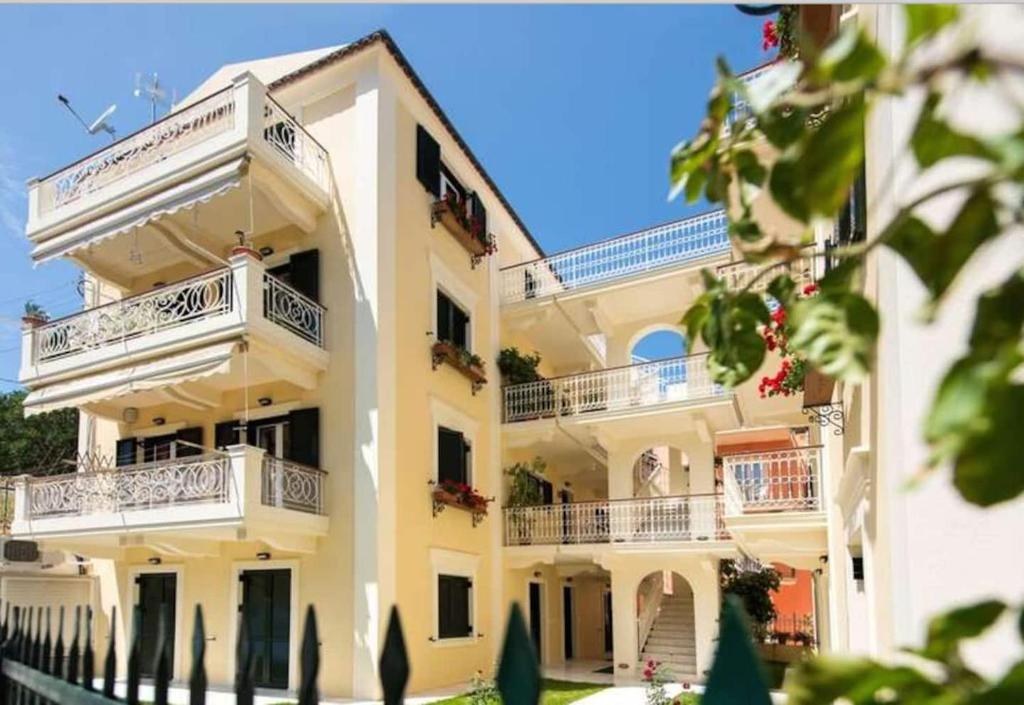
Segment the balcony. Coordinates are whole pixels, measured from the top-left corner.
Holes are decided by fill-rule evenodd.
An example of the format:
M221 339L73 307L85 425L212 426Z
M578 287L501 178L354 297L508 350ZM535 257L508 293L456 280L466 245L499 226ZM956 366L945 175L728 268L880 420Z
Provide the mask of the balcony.
M799 288L817 281L817 270L815 252L808 248L792 261L775 264L764 275L758 276L764 264L746 262L742 260L721 265L717 269L717 276L725 280L728 288L732 290L739 290L749 286L751 292L763 294L774 277L788 273Z
M228 87L44 178L30 182L27 234L33 245L32 258L38 262L67 256L116 285L129 285L133 279L178 262L215 261L234 243L234 233L241 229L254 236L295 224L309 233L330 203L330 174L327 151L266 90L252 74L242 74ZM194 217L201 204L202 218Z
M25 406L31 412L84 403L92 399L81 396L88 389L104 398L103 389L112 389L111 398L153 387L159 379L168 385L175 383L173 370L199 369L200 351L247 338L256 376L250 382L259 379L260 350L267 350L265 378L291 380L302 386L315 385L315 374L326 367L327 355L324 349L324 308L268 273L262 263L249 255L232 256L229 268L220 269L57 320L24 329L20 381L32 390ZM290 375L288 361L303 374ZM279 354L282 362L276 365L269 358Z
M818 556L825 551L825 532L826 522L822 497L821 446L812 446L778 450L736 454L723 456L723 474L726 524L740 545L762 561L782 560L794 565L802 559L813 568Z
M732 392L713 382L708 371L706 353L600 370L503 387L503 408L506 433L515 433L517 425L523 425L525 431L537 425L544 427L554 420L561 424L601 424L604 430L613 434L618 430L627 435L642 427L651 433L659 431L658 424L678 430L685 427L687 415L696 412L703 415L715 429L731 428L740 423Z
M651 544L693 544L702 546L731 540L724 522L722 495L691 495L687 496L602 500L551 505L504 508L504 545L512 547L530 546L620 545L624 547Z
M71 546L87 554L123 546L147 546L163 552L217 554L220 541L257 540L285 550L313 551L316 537L327 533L324 499L325 472L264 454L262 449L242 445L229 447L226 452L209 451L183 458L112 468L87 468L65 475L17 478L15 488L15 511L11 535Z

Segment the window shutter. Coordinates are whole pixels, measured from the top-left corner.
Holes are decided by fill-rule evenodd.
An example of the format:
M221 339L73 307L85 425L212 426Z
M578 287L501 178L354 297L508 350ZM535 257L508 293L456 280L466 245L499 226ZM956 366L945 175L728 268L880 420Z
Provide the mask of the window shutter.
M176 440L194 444L199 446L203 446L203 431L202 427L192 427L179 430L176 434ZM176 451L176 457L185 457L197 455L202 455L203 449L188 445L177 444Z
M233 420L215 424L215 448L222 450L228 446L238 444L240 440L238 427L241 422Z
M436 198L440 198L440 146L421 125L417 125L417 152L416 175L419 182Z
M136 439L133 437L118 440L116 443L116 448L115 463L117 467L134 464L136 461Z
M470 579L459 576L439 575L438 580L438 622L440 638L461 638L471 634L472 626L470 622Z
M551 482L542 480L541 485L543 500L543 504L548 505L553 504L553 486Z
M463 483L467 482L466 469L465 441L462 433L443 427L438 427L438 481L450 480L454 482Z
M451 341L456 345L462 348L469 349L467 332L469 319L466 313L456 305L451 304L452 316L452 336Z
M436 297L437 315L437 327L436 336L438 340L451 342L453 341L452 320L452 313L453 305L449 298L442 292L438 289Z
M285 449L285 457L296 462L315 467L319 467L319 408L312 408L295 410L289 413L289 447Z
M315 301L319 301L319 253L318 249L314 249L294 254L290 258L290 283L296 290Z
M482 201L476 192L470 194L471 208L471 212L473 219L479 222L480 228L478 235L478 239L482 242L487 242L487 213Z
M462 441L462 453L461 457L462 463L462 475L465 479L466 484L471 484L472 452L472 445L463 436Z

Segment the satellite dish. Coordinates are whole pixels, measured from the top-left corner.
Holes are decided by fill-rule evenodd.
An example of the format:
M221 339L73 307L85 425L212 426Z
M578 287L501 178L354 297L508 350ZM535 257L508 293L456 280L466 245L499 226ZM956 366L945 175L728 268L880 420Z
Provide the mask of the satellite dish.
M61 93L57 95L58 100L78 121L86 130L91 135L96 135L101 131L105 132L111 137L112 141L115 139L115 128L107 121L116 109L116 104L109 106L91 125L86 123L72 106L69 99Z

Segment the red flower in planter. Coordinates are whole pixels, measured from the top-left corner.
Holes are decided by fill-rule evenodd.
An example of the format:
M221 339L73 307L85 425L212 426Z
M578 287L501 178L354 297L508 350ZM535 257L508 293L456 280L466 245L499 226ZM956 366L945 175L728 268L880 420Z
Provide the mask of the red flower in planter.
M765 20L762 31L762 48L764 52L779 45L779 38L777 24L771 20Z

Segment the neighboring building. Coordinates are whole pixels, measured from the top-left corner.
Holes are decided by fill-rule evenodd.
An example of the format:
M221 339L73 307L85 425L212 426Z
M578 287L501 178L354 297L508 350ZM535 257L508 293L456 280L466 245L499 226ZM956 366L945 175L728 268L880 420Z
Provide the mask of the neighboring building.
M810 627L822 649L854 645L851 625L886 624L886 611L874 604L873 623L846 592L854 528L836 500L849 496L850 458L866 457L875 410L846 388L817 390L818 398L760 398L755 380L732 392L712 383L699 350L680 358L631 364L637 344L652 331L676 331L681 314L701 289L699 270L709 266L741 285L753 269L736 261L719 211L546 257L387 35L381 31L346 46L228 66L217 71L165 119L30 186L28 232L36 262L65 257L86 271L88 305L83 313L25 328L21 375L29 413L73 406L82 412L81 473L21 480L12 534L86 557L103 616L118 607L116 624L101 618L96 637L126 640L132 606L141 606L146 643L153 643L162 610L172 617L175 678L185 678L192 607L202 603L209 639L206 662L212 684L230 683L240 616L248 620L261 658L260 687L295 688L301 608L315 603L320 627L323 695L364 697L377 694L377 658L390 605L400 607L412 669L411 693L460 682L493 666L510 602L521 603L544 665L608 666L623 679L635 678L641 658L665 660L681 678L702 678L711 661L717 630L720 561L752 559L786 565L803 585L799 610L811 605ZM540 456L548 470L534 479L543 505L505 508L505 467ZM507 346L541 353L543 380L502 387L495 359ZM495 499L486 518L450 504L443 483L464 483ZM810 259L791 268L806 283L817 274ZM835 7L826 9L829 29L840 20ZM819 246L834 235L821 228Z

